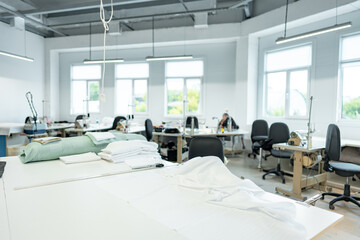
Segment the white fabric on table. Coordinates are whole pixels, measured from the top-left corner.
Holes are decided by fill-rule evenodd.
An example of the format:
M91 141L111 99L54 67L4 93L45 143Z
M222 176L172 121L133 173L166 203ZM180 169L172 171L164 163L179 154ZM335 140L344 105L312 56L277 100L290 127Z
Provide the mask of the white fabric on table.
M131 205L145 214L168 227L175 230L189 239L205 240L226 239L306 239L306 229L292 219L296 214L296 207L292 202L280 199L265 192L249 180L241 180L229 172L220 159L213 157L205 157L193 159L177 167L140 172L124 175L98 183L105 190L126 201Z
M141 150L142 151L156 152L157 150L158 145L156 143L152 142L148 142L144 140L132 140L128 141L118 141L108 144L106 148L101 151L114 155L124 153Z
M145 154L138 156L128 157L123 161L132 168L132 169L137 168L147 167L151 165L154 165L162 163L162 159L160 158L159 154Z
M144 166L156 163L161 163L161 159L159 154L157 153L135 153L123 154L113 155L102 152L101 151L98 155L103 159L114 163L120 163L124 162L128 164L130 167L134 168L142 166Z
M157 150L157 143L148 142L144 140L131 140L129 141L119 141L110 143L106 148L102 150L99 154L104 160L110 161L116 163L125 162L133 168L144 166L147 166L152 164L159 163L156 161L160 160L160 156Z
M87 132L86 135L92 136L96 141L100 141L112 139L116 138L115 135L109 132Z
M22 133L24 130L24 123L0 123L0 135L2 135L9 136L10 134L17 133Z
M80 163L85 162L96 161L101 160L101 157L92 152L88 152L88 153L79 154L66 156L63 156L59 158L62 161L66 164Z
M209 203L220 205L226 207L244 210L260 211L266 213L272 217L285 222L293 224L301 228L293 219L296 213L296 209L294 203L286 201L270 202L264 198L265 191L249 180L242 180L231 173L224 165L218 157L199 157L190 160L185 164L179 167L175 172L168 176L172 178L173 181L180 186L195 189L204 190L207 192L206 199Z

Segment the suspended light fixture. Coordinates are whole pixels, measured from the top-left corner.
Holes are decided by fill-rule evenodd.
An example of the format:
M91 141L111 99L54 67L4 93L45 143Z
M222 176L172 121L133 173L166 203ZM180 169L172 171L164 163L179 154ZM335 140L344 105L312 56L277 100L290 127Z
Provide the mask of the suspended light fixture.
M155 57L154 36L154 17L152 17L152 56L150 56L146 57L146 61L156 61L173 60L178 60L193 59L193 56L191 55L185 55L185 52L184 55L170 56L161 56Z
M108 59L104 60L100 59L96 60L88 60L86 59L82 62L85 64L92 64L107 63L117 63L124 62L124 59Z
M276 40L276 44L280 44L293 41L310 37L322 34L339 30L351 27L353 23L349 22L344 23L340 24L337 24L337 0L336 3L336 24L333 26L328 27L319 29L312 31L296 35L289 37L286 36L287 24L288 8L289 0L287 0L286 6L285 23L284 37L280 37Z
M28 58L28 57L15 54L3 51L0 51L0 55L2 55L18 59L27 61L32 62L35 60L32 58Z
M170 56L154 57L147 57L146 60L148 61L152 61L169 60L180 60L189 59L193 59L193 56L191 55L184 55L182 56Z
M92 29L91 24L90 22L89 29L89 59L84 59L83 62L85 64L95 64L112 63L117 63L124 62L124 59L120 58L114 59L97 59L93 60L91 56L91 52L92 40L91 36L92 34Z
M1 51L0 49L0 55L1 55L14 58L26 61L32 62L35 60L32 58L30 58L26 56L26 33L25 24L24 26L24 30L23 28L24 34L24 48L25 56L20 55L4 51Z

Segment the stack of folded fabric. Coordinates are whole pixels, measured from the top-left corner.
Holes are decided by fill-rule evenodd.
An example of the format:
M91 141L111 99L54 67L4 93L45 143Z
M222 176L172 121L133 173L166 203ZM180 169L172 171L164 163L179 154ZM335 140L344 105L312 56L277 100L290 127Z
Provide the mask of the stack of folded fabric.
M130 141L119 141L110 143L109 145L98 154L102 159L116 163L123 162L131 161L133 159L145 158L152 159L160 159L160 156L157 150L157 144L153 142L148 142L144 140L132 140Z
M66 164L69 164L87 162L101 160L101 157L92 152L87 152L89 153L77 154L75 155L63 156L60 157L58 158Z

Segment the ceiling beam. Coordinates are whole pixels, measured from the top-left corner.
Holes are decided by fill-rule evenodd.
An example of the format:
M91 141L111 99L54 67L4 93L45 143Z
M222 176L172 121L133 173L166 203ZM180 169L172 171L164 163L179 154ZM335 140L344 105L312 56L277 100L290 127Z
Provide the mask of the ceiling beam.
M186 5L183 0L179 0L179 1L183 6L187 12L189 11L188 7ZM194 23L195 21L195 19L193 15L189 15L191 18Z
M50 14L66 12L80 11L85 10L101 8L99 4L95 4L93 5L79 6L69 7L63 8L55 7L51 9L31 10L22 12L23 14L28 15L37 15ZM126 0L128 1L114 2L113 5L114 7L117 6L134 4L159 1L161 0ZM112 3L107 3L102 5L105 7L110 7Z
M34 8L38 8L38 6L31 0L19 0L22 2L29 5Z
M42 23L32 19L17 11L12 10L0 5L0 9L1 9L9 13L22 18L26 20L25 21L31 24L39 27L53 32L58 34L62 36L66 36L66 35L59 31Z
M229 9L229 7L226 7L212 8L195 10L183 11L167 13L151 14L145 15L131 16L127 17L113 18L114 21L118 20L123 21L136 19L140 19L145 20L145 19L149 20L155 17L178 16L176 17L183 16L184 16L197 13L206 12L222 11L231 10L241 9L245 6L241 6L235 9ZM92 23L96 23L100 22L98 20L94 21L89 20L91 21L80 21L68 23L61 24L57 24L49 25L49 26L54 28L63 27L74 25L87 24Z
M231 9L235 8L244 7L249 4L249 3L253 1L254 0L243 0L235 4L230 7Z

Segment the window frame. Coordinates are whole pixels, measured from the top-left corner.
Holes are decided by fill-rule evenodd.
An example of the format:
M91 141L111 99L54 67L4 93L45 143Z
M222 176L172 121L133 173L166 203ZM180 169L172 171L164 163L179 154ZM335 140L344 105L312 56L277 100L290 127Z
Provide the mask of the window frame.
M118 94L117 92L118 82L124 80L130 80L132 85L132 108L134 111L133 113L126 113L128 114L141 115L148 115L149 113L149 78L116 78L115 81L115 90L114 88L115 96L115 114L118 115L127 115L124 113L118 112ZM135 89L134 85L136 80L146 80L147 84L146 91L147 96L146 107L146 112L135 112L135 107L134 102L135 97L134 95Z
M114 111L116 115L124 115L125 113L118 112L118 95L117 93L118 81L125 80L131 80L132 86L132 108L134 111L132 114L136 116L144 116L149 114L149 89L150 69L150 64L146 62L127 62L124 64L135 64L144 63L148 65L149 72L148 77L142 77L130 78L132 77L124 78L117 78L117 65L121 65L121 62L120 64L116 64L114 65L115 69L115 85L114 92L115 96L114 101L115 99L115 105L114 103L115 108ZM134 86L136 80L146 80L147 84L146 91L147 96L146 107L146 112L135 112L135 104L134 106L135 100L134 102L135 97L134 94L135 90Z
M80 79L73 79L73 67L82 66L84 66L80 64L75 64L70 66L70 75L71 73L70 80L70 114L71 116L75 116L81 114L88 114L86 113L93 114L100 114L101 112L101 108L100 99L98 99L99 103L99 111L97 112L91 112L89 110L89 101L86 101L86 111L89 111L89 112L78 112L80 113L73 112L73 91L74 91L72 83L76 81L81 82L81 81L86 82L86 89L87 97L89 97L89 82L98 82L99 86L99 96L100 94L101 82L101 78L99 79L86 79L88 78ZM95 64L90 66L100 66L100 70L102 73L102 68L101 64Z
M309 110L309 96L311 96L311 72L313 64L313 43L306 43L301 45L291 46L284 48L267 51L264 52L264 58L263 93L264 98L263 99L263 104L262 115L269 119L281 119L300 120L304 120L308 118ZM295 48L304 47L309 45L311 49L311 64L307 66L295 67L269 71L266 70L267 60L267 54L294 49ZM290 76L291 72L301 71L306 70L308 74L307 79L307 89L306 110L306 114L303 116L290 116ZM268 74L275 73L279 73L281 72L285 72L286 76L285 99L285 103L284 116L272 116L268 114L268 104L267 100L268 96Z
M204 103L203 99L204 93L203 94L204 85L205 67L205 63L204 59L193 59L189 60L169 61L165 61L165 66L164 70L165 70L164 74L165 78L164 91L165 91L164 98L165 96L164 103L164 117L169 118L178 118L183 116L183 114L168 114L168 79L183 79L183 100L185 96L187 99L187 80L190 79L200 79L199 108L200 110L196 113L192 113L185 111L185 115L190 115L200 117L204 114ZM187 61L202 61L203 65L203 74L202 76L198 76L174 77L168 77L166 76L167 70L167 63L170 62L172 63L177 62L184 62Z
M342 60L343 43L343 39L354 36L360 36L360 32L355 32L357 33L353 33L345 35L340 36L339 43L339 51L338 72L338 90L337 111L337 122L344 123L352 124L356 124L356 125L360 124L360 119L348 119L342 118L343 112L342 114L343 102L343 75L344 66L351 65L359 65L360 67L360 57L349 60Z
M165 114L164 112L165 117L174 117L179 118L177 117L184 115L182 114L168 114L168 109L167 111L168 103L168 80L171 79L183 79L183 100L185 96L186 99L187 97L187 81L190 80L196 79L200 79L200 83L199 104L199 111L196 113L191 113L186 110L185 113L185 115L190 115L200 117L198 116L202 116L203 110L203 103L202 99L203 93L202 95L203 83L203 77L167 77L165 80L165 104L164 108Z

